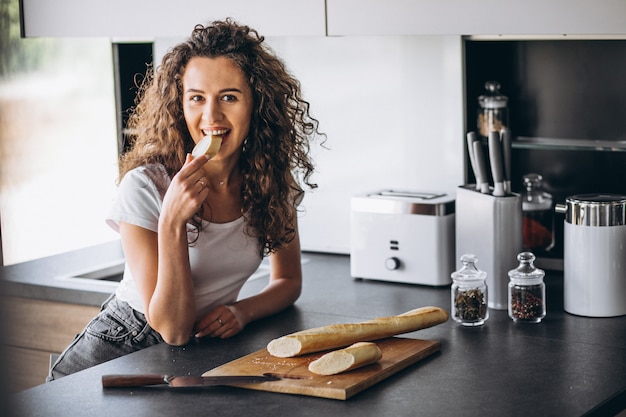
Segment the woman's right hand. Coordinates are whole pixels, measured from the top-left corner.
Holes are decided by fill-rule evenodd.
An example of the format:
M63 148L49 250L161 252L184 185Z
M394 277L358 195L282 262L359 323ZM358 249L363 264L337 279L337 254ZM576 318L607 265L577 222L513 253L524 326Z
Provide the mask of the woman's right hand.
M163 220L168 220L180 225L184 225L191 218L197 213L209 192L207 187L208 181L202 168L209 158L205 155L194 158L191 154L187 154L186 160L180 171L173 177L164 197L161 218Z

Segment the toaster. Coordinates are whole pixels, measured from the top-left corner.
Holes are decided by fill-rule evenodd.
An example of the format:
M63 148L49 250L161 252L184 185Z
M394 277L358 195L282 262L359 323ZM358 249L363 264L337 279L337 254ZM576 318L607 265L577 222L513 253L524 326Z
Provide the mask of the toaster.
M408 191L383 190L353 196L351 200L350 227L350 267L352 277L377 280L434 286L443 286L451 283L451 275L455 266L455 198L445 193L435 193Z

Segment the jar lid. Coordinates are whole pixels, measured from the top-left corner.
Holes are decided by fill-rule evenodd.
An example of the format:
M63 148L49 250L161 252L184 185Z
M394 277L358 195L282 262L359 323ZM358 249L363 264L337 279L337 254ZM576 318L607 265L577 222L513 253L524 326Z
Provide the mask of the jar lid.
M598 194L582 194L580 195L571 196L566 199L565 214L565 221L573 225L596 226L617 226L626 225L626 195Z
M531 252L523 252L518 254L517 259L519 263L518 267L508 272L509 277L513 280L517 281L518 280L524 281L525 280L530 280L534 281L538 280L542 280L545 275L545 271L534 266L535 255Z
M463 254L460 259L463 266L459 270L452 273L451 276L453 280L467 281L484 280L486 279L487 273L478 269L475 264L479 261L476 256L472 254Z
M543 175L534 173L530 173L523 176L523 183L527 191L535 190L540 188L542 187Z
M501 85L496 81L489 81L485 83L486 93L478 97L479 105L483 108L503 108L507 106L508 101L508 97L501 94L499 90Z

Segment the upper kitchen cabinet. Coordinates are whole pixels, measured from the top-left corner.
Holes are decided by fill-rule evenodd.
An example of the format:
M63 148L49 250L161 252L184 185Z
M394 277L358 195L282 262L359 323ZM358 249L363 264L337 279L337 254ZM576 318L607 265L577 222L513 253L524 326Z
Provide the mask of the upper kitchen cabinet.
M205 24L212 20L219 20L230 17L257 30L265 36L325 35L325 0L184 0L180 1L164 0L109 0L105 1L87 0L21 0L23 24L22 28L23 36L30 37L108 37L116 39L151 40L157 37L168 38L187 37L196 24Z
M531 35L551 36L578 35L613 36L626 34L626 1L621 0L425 0L326 0L328 35L435 35L439 34L452 35L506 35L510 36Z

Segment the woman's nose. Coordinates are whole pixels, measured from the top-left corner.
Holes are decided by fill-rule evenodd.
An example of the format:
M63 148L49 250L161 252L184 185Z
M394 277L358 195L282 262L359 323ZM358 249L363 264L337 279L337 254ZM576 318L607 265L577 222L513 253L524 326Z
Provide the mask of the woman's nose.
M202 119L207 121L211 123L220 119L221 113L218 102L210 100L207 100L206 104L203 109L202 115Z

